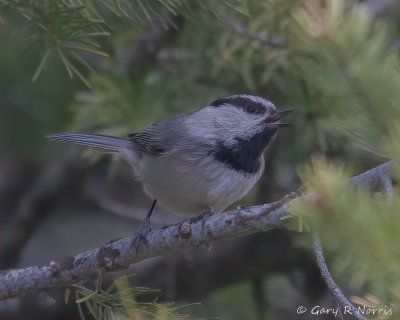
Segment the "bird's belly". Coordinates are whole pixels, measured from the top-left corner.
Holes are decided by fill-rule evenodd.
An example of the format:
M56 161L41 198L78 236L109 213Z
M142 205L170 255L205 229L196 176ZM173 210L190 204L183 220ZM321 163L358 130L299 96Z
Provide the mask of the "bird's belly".
M141 178L145 192L151 197L157 200L160 206L176 214L184 216L195 216L212 208L213 211L217 212L224 211L229 205L245 196L254 185L262 174L263 166L258 174L251 176L236 171L228 168L223 164L206 158L203 162L191 163L183 163L177 159L164 157L162 158L148 158L146 162L146 166L141 168Z

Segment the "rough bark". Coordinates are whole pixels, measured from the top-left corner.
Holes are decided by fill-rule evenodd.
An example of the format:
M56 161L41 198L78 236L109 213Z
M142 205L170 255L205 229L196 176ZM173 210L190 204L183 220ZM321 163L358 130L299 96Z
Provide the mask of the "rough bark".
M132 236L112 241L101 247L56 261L52 261L44 266L37 266L6 271L0 274L0 299L5 299L56 287L74 284L96 273L99 268L109 272L126 268L130 264L148 258L167 254L188 248L203 246L209 246L211 242L219 239L234 238L248 234L282 228L287 220L282 219L290 213L287 202L292 197L288 196L283 199L274 203L246 208L240 208L228 212L211 215L204 215L201 219L187 220L178 224L169 226L159 230L152 230L143 236L141 243L138 247L132 247ZM376 189L380 184L382 172L386 173L392 168L392 163L388 162L352 178L351 184L355 186L366 186Z

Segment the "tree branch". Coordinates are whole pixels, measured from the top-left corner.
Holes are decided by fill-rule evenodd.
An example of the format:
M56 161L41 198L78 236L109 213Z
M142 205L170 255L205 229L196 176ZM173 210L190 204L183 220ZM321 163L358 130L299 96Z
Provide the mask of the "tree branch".
M247 208L239 208L235 210L204 217L200 219L188 220L178 224L169 226L159 230L152 230L145 235L141 245L136 248L131 246L132 235L118 240L113 240L101 247L56 261L52 261L44 266L37 266L6 271L0 274L0 299L5 299L60 286L65 286L77 283L87 277L95 275L99 268L108 272L127 268L131 264L151 257L164 255L191 247L208 246L210 242L220 239L235 238L248 234L282 228L286 222L282 218L290 214L286 196L283 201ZM378 188L380 183L379 175L383 172L388 173L392 166L392 162L388 162L352 178L351 184L355 186L368 186L374 189Z
M380 179L381 183L386 195L387 200L389 200L394 197L393 196L394 191L393 190L393 185L392 180L390 176L383 172L381 172L380 175Z
M340 304L349 309L355 318L361 320L366 320L366 318L359 313L356 308L345 296L339 287L335 282L332 277L326 264L319 235L315 232L313 235L313 249L316 259L317 264L320 270L321 275L333 296L334 296L338 304ZM386 170L391 166L391 162L390 162L371 170L377 170L374 175L367 175L369 171L352 179L351 184L356 186L360 183L363 183L365 178L369 179L369 185L375 189L379 184L384 188L387 198L390 199L393 195L393 188L391 179Z
M329 289L338 302L350 310L352 315L359 320L368 320L360 314L357 309L345 296L339 287L335 282L332 277L329 271L323 254L323 250L321 245L320 238L315 232L313 235L313 248L316 258L317 264L320 270L322 278L323 278Z

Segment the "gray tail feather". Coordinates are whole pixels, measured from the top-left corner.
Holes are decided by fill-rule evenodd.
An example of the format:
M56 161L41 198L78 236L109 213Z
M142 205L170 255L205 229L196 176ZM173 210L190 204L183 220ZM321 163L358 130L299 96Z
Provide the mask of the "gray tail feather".
M45 137L53 141L72 143L94 148L99 149L103 151L110 152L119 152L125 149L135 149L135 145L133 141L128 139L119 138L103 135L86 134L74 133L57 133L53 134L50 134Z

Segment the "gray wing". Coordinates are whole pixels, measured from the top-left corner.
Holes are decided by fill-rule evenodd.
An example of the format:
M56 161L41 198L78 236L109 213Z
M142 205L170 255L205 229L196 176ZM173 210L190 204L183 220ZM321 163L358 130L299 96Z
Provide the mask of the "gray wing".
M188 115L184 114L182 115L175 115L170 117L153 123L146 127L141 132L133 133L128 135L131 140L145 153L151 156L161 156L171 151L176 147L179 140L181 140L184 135L185 128L182 119Z
M155 132L153 132L153 128L147 128L142 131L136 133L132 133L128 135L131 141L132 140L140 149L140 150L149 155L154 156L160 156L166 152L165 148L159 143L158 144L155 138Z

